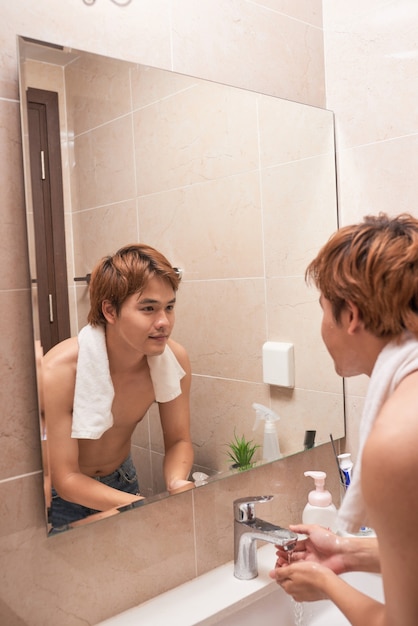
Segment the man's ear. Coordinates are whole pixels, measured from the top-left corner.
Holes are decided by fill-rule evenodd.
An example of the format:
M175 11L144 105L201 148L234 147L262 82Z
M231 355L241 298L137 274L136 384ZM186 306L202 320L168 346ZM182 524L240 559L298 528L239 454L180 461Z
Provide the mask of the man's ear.
M364 327L362 316L358 307L356 304L350 301L346 301L346 307L348 315L348 319L347 330L349 334L354 334L360 330L362 330Z
M111 324L115 324L114 323L117 317L114 305L108 300L104 300L102 303L102 312L105 318L107 323Z

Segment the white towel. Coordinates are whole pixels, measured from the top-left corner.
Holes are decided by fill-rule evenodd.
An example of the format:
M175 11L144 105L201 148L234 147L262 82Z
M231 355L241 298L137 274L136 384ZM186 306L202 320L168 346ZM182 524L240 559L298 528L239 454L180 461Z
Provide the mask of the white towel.
M79 350L77 365L72 424L72 438L98 439L108 429L113 425L112 405L114 397L114 389L110 374L105 335L105 329L101 326L95 327L88 325L81 329L78 336ZM181 394L180 381L186 373L180 365L170 347L167 345L162 355L147 357L151 377L157 402L168 402Z
M410 333L406 333L401 343L393 341L386 345L379 355L373 369L366 397L359 430L359 449L353 472L352 481L344 497L342 505L338 513L338 529L352 533L357 532L363 526L369 525L361 487L361 459L364 446L369 434L382 406L403 379L409 374L418 369L418 342Z

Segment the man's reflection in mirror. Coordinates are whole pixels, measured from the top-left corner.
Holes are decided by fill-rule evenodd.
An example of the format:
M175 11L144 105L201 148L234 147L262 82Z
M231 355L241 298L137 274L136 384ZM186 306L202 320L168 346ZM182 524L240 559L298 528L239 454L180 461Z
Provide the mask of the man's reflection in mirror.
M92 272L89 288L90 304L88 323L79 334L56 345L42 358L43 412L46 421L52 497L49 519L53 533L65 529L68 525L100 512L138 503L142 500L137 474L130 455L131 439L134 430L154 401L158 403L165 448L163 471L167 489L171 492L194 486L188 479L193 461L193 454L190 433L190 411L189 404L191 372L187 351L170 337L174 326L176 295L181 277L161 253L145 244L131 244L100 260Z

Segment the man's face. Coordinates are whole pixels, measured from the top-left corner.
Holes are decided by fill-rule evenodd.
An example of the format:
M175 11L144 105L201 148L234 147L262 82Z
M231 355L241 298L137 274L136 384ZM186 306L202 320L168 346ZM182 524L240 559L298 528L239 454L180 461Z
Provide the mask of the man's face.
M112 326L120 341L136 351L149 356L157 355L163 352L174 325L175 318L174 309L176 299L174 290L168 282L158 277L152 277L142 293L129 296L123 304L119 315Z

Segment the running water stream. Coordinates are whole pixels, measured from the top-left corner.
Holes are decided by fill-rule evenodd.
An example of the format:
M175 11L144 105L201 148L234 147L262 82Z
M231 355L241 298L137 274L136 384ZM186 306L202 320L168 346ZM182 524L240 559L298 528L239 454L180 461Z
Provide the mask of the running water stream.
M304 607L303 603L298 602L291 598L292 603L293 607L294 617L295 620L294 623L295 626L303 626L304 611ZM291 556L293 552L293 550L288 552L288 562L290 565L291 561Z
M296 601L292 598L292 602L294 614L294 617L295 621L294 622L295 626L303 626L304 610L304 604Z

